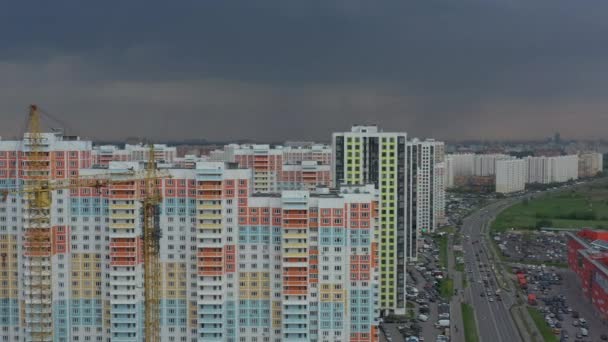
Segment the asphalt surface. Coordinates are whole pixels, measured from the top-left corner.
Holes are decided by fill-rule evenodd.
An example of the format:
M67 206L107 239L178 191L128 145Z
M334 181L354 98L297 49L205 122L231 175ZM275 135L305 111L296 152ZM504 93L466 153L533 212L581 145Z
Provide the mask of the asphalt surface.
M468 277L469 285L465 291L464 301L474 306L480 341L513 342L522 341L509 309L515 302L515 293L512 288L508 290L499 287L500 281L495 272L495 267L491 257L491 251L485 239L485 232L489 226L489 222L503 209L514 203L517 199L512 198L497 202L475 212L463 220L462 231L467 238L463 239L463 246L465 262L465 271ZM493 294L500 288L502 301L495 300L495 296L480 295L490 290ZM481 282L484 277L494 280L487 287ZM487 267L480 268L481 262ZM480 257L478 262L476 254ZM491 297L495 301L490 301Z
M563 191L571 188L586 185L582 184L548 190L541 192L528 193L500 200L476 211L463 220L462 233L470 238L464 238L462 243L464 252L465 268L469 285L465 291L464 301L473 305L480 341L515 342L523 341L509 310L516 302L516 291L510 282L497 276L496 272L498 269L494 262L492 252L486 238L490 223L501 211L526 198L533 198L544 194ZM491 302L488 295L481 297L481 293L489 290L493 293L500 288L502 301L497 301L493 295L495 301ZM487 287L481 282L484 276L493 279L493 283ZM487 266L483 269L480 268L480 262Z

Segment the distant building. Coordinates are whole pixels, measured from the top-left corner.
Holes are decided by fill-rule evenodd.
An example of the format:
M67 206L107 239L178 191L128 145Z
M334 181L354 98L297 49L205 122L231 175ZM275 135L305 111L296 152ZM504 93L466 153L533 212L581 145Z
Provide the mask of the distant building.
M144 161L148 160L149 153L150 149L150 145L138 144L136 145L126 144L123 150L113 145L106 145L94 147L92 152L93 162L94 165L107 167L111 161ZM164 144L154 144L154 151L155 159L160 162L172 163L177 156L177 151L175 147L171 147Z
M577 155L565 155L567 156L549 157L529 157L525 158L527 165L527 179L526 183L537 183L541 184L560 183L578 179L579 161Z
M587 304L592 305L600 318L604 321L608 321L608 232L604 231L596 231L585 229L575 233L567 233L568 262L569 268L577 274L582 291Z
M600 153L590 152L585 153L579 153L578 158L579 156L578 172L580 178L593 177L595 176L603 170L603 155Z
M495 191L498 193L510 193L522 191L525 189L527 175L526 174L526 161L521 159L511 159L509 160L500 160L496 162L496 174Z
M266 144L244 145L231 144L226 146L221 150L212 151L208 158L214 161L235 162L241 167L253 169L253 182L254 192L259 193L275 192L285 190L313 190L317 187L328 187L331 183L331 170L330 166L332 153L330 146L317 144L300 147L271 146Z

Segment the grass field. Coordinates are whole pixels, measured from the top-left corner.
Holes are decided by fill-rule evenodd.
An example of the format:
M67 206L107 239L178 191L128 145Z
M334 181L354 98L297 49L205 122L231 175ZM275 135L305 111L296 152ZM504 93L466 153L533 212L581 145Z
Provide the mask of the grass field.
M439 290L440 294L444 299L448 299L452 297L454 292L454 288L453 279L447 278L445 278L440 281L440 286Z
M461 310L463 319L465 339L466 342L478 342L479 340L475 319L473 308L469 305L465 303L461 303Z
M439 251L439 263L441 267L447 268L448 245L448 238L445 234L444 236L438 236L435 238Z
M534 308L528 307L528 311L533 319L545 342L557 342L558 340L557 336L553 333L549 325L545 321L542 313L538 311L538 310Z
M501 232L511 228L520 229L536 229L542 227L571 228L580 228L587 227L603 229L608 229L608 184L599 184L595 186L585 186L581 188L543 196L539 198L519 203L503 211L492 224L492 230Z

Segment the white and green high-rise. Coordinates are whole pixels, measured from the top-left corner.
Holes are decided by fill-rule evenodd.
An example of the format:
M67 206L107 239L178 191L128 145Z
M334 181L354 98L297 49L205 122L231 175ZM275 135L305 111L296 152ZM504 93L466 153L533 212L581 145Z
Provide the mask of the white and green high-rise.
M380 229L379 233L380 281L380 306L386 312L405 313L406 261L407 256L406 245L406 224L409 214L408 205L411 201L407 183L408 173L406 152L407 142L407 136L406 132L396 133L380 132L376 126L353 126L350 132L334 133L333 138L334 161L332 171L334 185L347 184L374 184L379 193L379 217Z

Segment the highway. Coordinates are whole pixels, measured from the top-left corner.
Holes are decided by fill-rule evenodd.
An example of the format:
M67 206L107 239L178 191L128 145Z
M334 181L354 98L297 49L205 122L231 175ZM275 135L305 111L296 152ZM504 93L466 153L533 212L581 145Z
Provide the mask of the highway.
M496 341L500 342L523 341L509 310L516 302L515 294L516 290L511 282L496 276L496 267L490 246L488 246L487 232L491 221L503 210L512 205L527 198L533 198L548 193L559 192L583 186L605 182L605 179L596 179L589 182L551 189L541 192L529 193L508 198L494 202L480 209L463 219L461 231L464 236L462 241L465 263L465 272L469 285L464 292L464 301L472 305L475 311L476 322L478 327L479 341ZM502 301L495 300L491 302L487 295L482 297L481 294L489 290L493 293L499 288ZM485 275L494 282L486 287L482 280ZM479 266L483 263L484 267Z
M465 292L465 301L474 307L478 327L479 335L481 341L513 342L522 341L509 309L515 302L513 289L507 290L499 287L499 280L493 270L494 264L490 258L491 252L486 244L485 231L488 227L490 220L504 208L512 204L515 199L508 199L490 205L474 213L463 220L462 231L464 235L471 237L463 239L463 247L466 266L465 267L469 284ZM495 300L494 292L500 288L502 301ZM484 277L494 280L486 287L482 281ZM492 296L484 295L488 290L492 292ZM485 268L479 267L482 262ZM489 300L494 297L494 301Z

